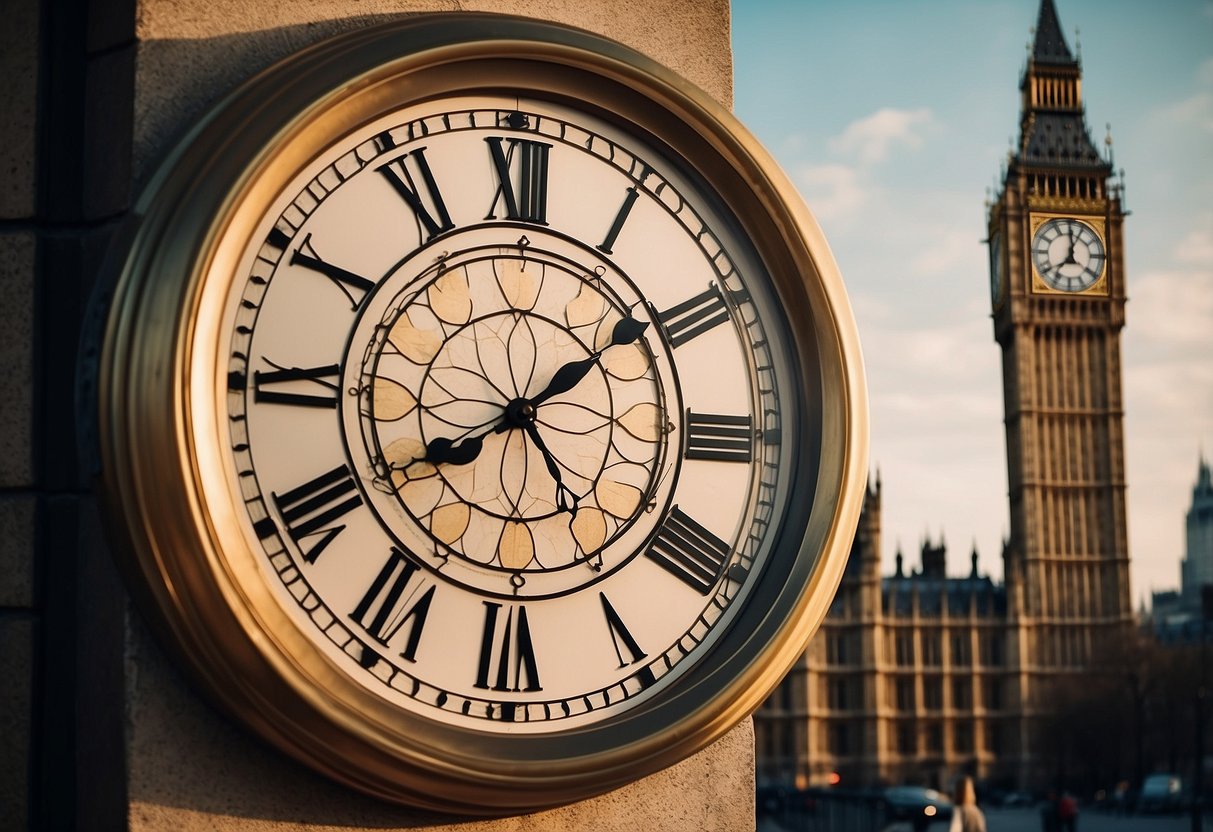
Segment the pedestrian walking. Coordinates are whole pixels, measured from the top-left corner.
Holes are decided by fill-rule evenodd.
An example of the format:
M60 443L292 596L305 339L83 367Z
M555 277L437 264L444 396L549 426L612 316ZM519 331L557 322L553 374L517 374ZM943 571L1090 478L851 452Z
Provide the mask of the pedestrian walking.
M1058 807L1057 811L1060 824L1060 832L1077 832L1078 807L1076 799L1068 793L1064 793L1058 803Z
M954 808L949 832L987 832L985 817L977 805L975 790L972 779L968 777L964 777L957 783L954 796Z
M1058 799L1056 793L1050 792L1047 797L1045 802L1041 805L1040 810L1042 828L1042 832L1059 832L1060 827Z

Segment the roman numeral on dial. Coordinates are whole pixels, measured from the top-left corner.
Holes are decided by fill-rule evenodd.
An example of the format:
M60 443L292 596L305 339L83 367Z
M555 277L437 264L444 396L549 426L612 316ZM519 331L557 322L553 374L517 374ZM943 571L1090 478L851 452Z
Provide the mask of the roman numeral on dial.
M425 580L418 565L404 556L398 549L392 548L388 559L350 616L354 620L363 626L376 641L386 646L407 623L412 622L401 656L411 662L415 662L416 653L436 589L434 582Z
M723 295L717 285L713 282L706 291L668 309L657 313L657 317L663 328L672 346L676 348L720 324L730 320Z
M343 464L283 494L272 493L271 497L286 523L289 535L300 548L306 562L313 563L344 529L346 525L332 525L339 519L363 503L348 467Z
M734 416L714 414L698 414L688 409L686 413L686 426L684 434L685 447L684 458L738 462L750 462L752 458L753 434L752 418L748 416Z
M351 309L356 309L364 297L375 285L373 281L323 260L316 251L311 242L312 234L308 233L290 257L289 265L298 265L323 275L333 282L345 295L351 304Z
M526 608L522 605L508 605L502 615L503 605L484 600L485 615L475 688L505 692L542 691Z
M255 371L253 377L254 401L263 404L281 404L305 407L336 408L338 400L338 364L309 368L284 368L265 360L277 369L273 371Z
M701 594L707 595L721 575L730 553L728 545L675 506L645 555L674 576Z
M653 171L646 165L643 169L636 185L628 188L625 198L604 240L597 248L605 254L612 254L614 245L639 195L639 188Z
M603 592L599 592L599 596L616 655L619 661L618 667L621 668L645 658L647 654L643 651ZM628 651L625 659L624 650Z
M454 228L453 224L427 160L424 155L425 147L420 147L384 164L378 170L412 211L427 235L425 242ZM415 169L421 183L419 187L410 168ZM421 195L422 187L429 204L428 208Z
M490 209L485 219L495 219L498 202L503 202L507 219L546 225L549 144L527 140L497 137L485 138L489 148L498 184ZM514 188L514 178L511 173L514 157L518 158L518 187ZM509 142L508 150L503 147L503 142Z

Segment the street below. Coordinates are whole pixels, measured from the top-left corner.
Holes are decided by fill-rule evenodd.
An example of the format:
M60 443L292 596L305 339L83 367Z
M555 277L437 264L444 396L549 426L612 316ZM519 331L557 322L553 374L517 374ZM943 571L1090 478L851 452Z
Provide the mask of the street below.
M1145 816L1139 815L1120 816L1083 811L1078 818L1077 832L1189 832L1191 821L1188 815ZM1042 826L1039 812L1035 809L996 809L983 809L987 822L987 832L1041 832ZM912 832L909 823L898 823L885 827L884 832ZM931 826L930 832L947 832L947 823L938 823ZM1204 832L1213 832L1213 822L1207 817L1203 827Z

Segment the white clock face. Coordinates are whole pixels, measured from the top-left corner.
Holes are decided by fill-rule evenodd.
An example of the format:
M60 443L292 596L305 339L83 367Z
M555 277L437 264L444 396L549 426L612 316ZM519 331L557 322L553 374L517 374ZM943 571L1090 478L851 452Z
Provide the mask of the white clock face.
M655 148L567 105L502 97L451 98L402 110L352 132L309 162L262 219L226 301L221 424L229 424L228 483L243 499L242 527L282 608L336 668L376 695L424 717L492 732L553 732L615 716L660 691L693 665L727 626L765 564L786 509L782 507L795 457L797 414L787 356L795 353L761 266L712 197Z
M1035 233L1032 244L1032 258L1039 275L1052 288L1064 291L1081 291L1093 285L1103 273L1106 260L1104 245L1097 233L1087 224L1075 219L1055 218L1043 223Z

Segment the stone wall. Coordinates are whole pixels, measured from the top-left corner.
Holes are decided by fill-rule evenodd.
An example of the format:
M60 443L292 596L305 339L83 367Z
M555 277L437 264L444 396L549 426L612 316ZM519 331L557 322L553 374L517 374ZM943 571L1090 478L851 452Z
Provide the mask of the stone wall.
M110 239L142 183L178 136L217 98L266 65L329 34L419 11L496 11L551 19L608 35L664 62L725 103L732 103L728 0L429 0L315 0L308 2L221 0L11 0L0 36L0 304L0 732L0 814L5 829L241 829L459 828L468 830L653 828L699 830L753 829L753 731L748 721L712 747L678 766L595 800L525 818L473 822L427 817L352 794L303 768L234 725L193 692L148 634L112 566L94 499L90 464L77 453L76 377L82 321Z

